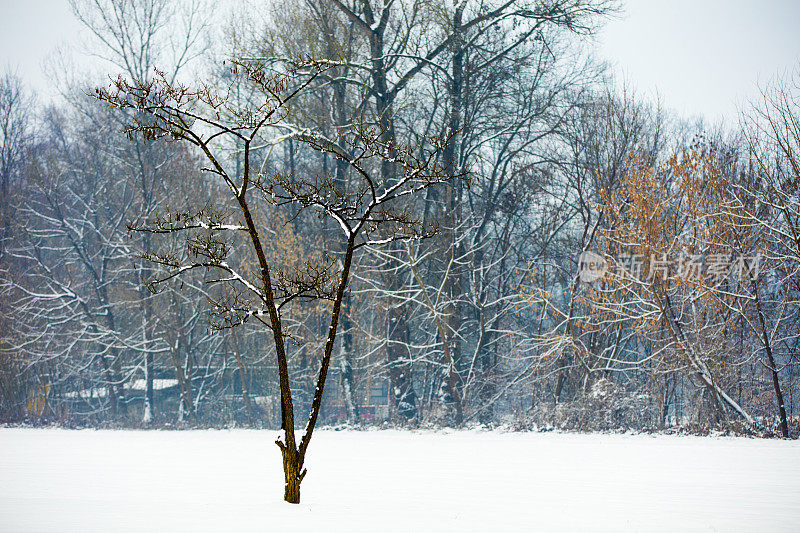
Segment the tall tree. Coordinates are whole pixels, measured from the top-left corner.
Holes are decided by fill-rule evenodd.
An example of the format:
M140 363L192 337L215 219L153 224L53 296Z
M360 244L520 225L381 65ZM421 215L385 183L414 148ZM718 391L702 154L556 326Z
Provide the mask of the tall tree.
M173 84L161 74L151 81L118 79L111 90L97 90L97 97L115 107L137 111L128 132L141 132L147 140L167 136L197 147L210 166L202 170L222 181L228 193L228 204L236 216L212 207L156 217L138 230L154 233L188 232L185 254L174 250L148 253L146 257L169 271L155 281L160 283L198 267L223 274L211 282L231 284L232 298L219 302L218 316L234 326L253 316L272 332L280 383L282 437L276 442L282 453L285 478L285 501L299 503L306 453L319 416L341 310L355 251L370 244L425 236L420 223L403 205L406 199L450 178L434 162L442 145L432 140L433 149L420 160L412 151L375 129L356 122L332 138L294 126L289 122L292 104L330 64L301 60L289 63L233 61L233 74L256 86L264 97L254 106L237 107L225 98L227 87L218 91L205 84L197 90ZM285 324L281 317L282 310L297 300L320 298L332 301L332 307L309 417L302 438L298 441L295 434L295 413L287 359ZM262 223L268 205L300 209L293 216L312 215L331 218L340 228L345 242L343 255L332 245L323 256L323 262L307 261L293 268L276 268L268 259L269 236ZM273 145L290 137L317 151L325 152L345 161L359 184L347 190L325 173L303 177L254 164L260 147ZM239 176L227 170L227 152L221 142L225 137L238 139L243 145L243 170ZM243 235L255 268L229 261L229 253L236 248L222 234ZM391 181L382 180L376 170L388 157L398 166L399 174Z

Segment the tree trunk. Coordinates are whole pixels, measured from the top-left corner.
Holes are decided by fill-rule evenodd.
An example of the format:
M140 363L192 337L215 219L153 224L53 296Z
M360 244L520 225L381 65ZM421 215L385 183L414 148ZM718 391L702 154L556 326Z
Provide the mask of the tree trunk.
M302 466L297 450L283 446L281 446L285 478L285 487L284 498L286 502L296 504L300 503L300 485L306 473L304 469L301 471Z
M118 419L119 411L119 402L120 396L117 390L118 384L105 357L101 355L98 358L106 380L107 380L107 394L109 399L111 412L114 420Z
M348 423L353 425L358 424L360 416L355 395L355 388L352 364L350 355L352 352L352 338L351 323L349 313L349 297L345 297L343 304L342 319L342 341L340 345L340 360L341 382Z
M389 369L390 383L398 414L405 419L413 419L417 414L417 400L413 385L408 345L410 336L404 304L397 304L389 309L387 316L387 365ZM372 89L375 99L375 109L379 124L381 142L390 147L395 137L393 105L395 94L390 91L384 51L384 33L386 26L373 18L373 12L364 10L364 24L370 28L369 39L371 62ZM380 170L382 181L387 187L394 185L397 179L395 158L397 153L391 148L387 157L382 158ZM393 270L392 260L388 260L385 265L384 282L390 293L395 293L403 287L402 277L397 270ZM395 247L394 252L400 251Z
M151 344L152 334L150 320L152 314L150 304L150 294L145 286L141 286L139 292L142 316L142 328L143 342L145 353L144 359L145 375L145 397L143 415L143 423L146 425L152 422L154 415L154 389L153 385L154 373L154 358L151 349ZM140 271L140 275L143 280L149 279L150 275L150 269L146 267L142 267ZM144 243L144 250L150 250L149 238L145 234Z
M447 297L443 315L446 325L440 333L445 354L446 364L445 376L454 409L454 423L459 426L463 421L463 407L462 384L458 373L461 368L461 345L458 334L462 324L462 307L459 303L463 295L464 283L464 270L461 262L465 253L463 242L459 242L459 234L462 220L461 181L445 183L445 196L444 216L446 240L444 244L450 248L451 264L447 268L444 291ZM447 172L454 176L460 172L459 158L458 135L462 128L462 120L464 64L464 45L461 27L463 12L467 3L461 3L455 10L452 21L453 31L457 36L454 42L454 52L452 61L450 91L450 110L448 120L448 132L451 137L443 152L443 163ZM443 250L445 256L449 250Z
M183 366L180 361L179 347L175 346L170 352L175 369L175 373L179 388L179 421L184 421L188 415L189 418L194 418L191 382L184 373Z
M152 353L148 352L145 355L145 394L143 418L143 424L150 424L153 419L154 388L153 385L153 357Z
M409 420L417 416L417 399L413 385L410 355L408 345L410 334L404 310L401 306L390 308L387 318L388 322L388 329L387 360L389 372L391 390L395 405L397 414L405 420Z
M566 354L562 354L559 360L559 366L561 367L558 374L556 386L554 394L554 405L560 403L564 385L566 381L568 372L568 366L571 362Z
M755 293L758 313L762 336L768 361L768 367L771 374L773 387L778 407L780 422L781 433L783 438L789 438L789 431L784 399L780 385L779 377L773 354L771 345L768 334L765 318L761 308L760 300L757 287Z
M237 340L234 333L230 337L233 348L242 389L242 396L250 424L253 424L255 416L254 410L250 399L245 364L241 354Z

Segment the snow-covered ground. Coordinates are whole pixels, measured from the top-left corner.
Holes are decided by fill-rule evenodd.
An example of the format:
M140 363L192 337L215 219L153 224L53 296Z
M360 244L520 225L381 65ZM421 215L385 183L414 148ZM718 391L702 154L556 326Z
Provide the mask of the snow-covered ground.
M731 438L483 432L319 431L312 442L307 463L309 472L302 486L302 503L296 507L282 502L282 471L273 431L124 431L0 429L0 531L405 531L800 531L800 442Z

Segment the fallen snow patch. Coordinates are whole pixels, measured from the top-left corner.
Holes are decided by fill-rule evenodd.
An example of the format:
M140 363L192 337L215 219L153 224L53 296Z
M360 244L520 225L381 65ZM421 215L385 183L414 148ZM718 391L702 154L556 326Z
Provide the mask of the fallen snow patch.
M0 429L0 531L474 531L797 531L800 515L800 443L738 438L478 432L318 431L310 447L301 505L293 506L282 502L283 483L279 453L272 431L124 431L8 429Z

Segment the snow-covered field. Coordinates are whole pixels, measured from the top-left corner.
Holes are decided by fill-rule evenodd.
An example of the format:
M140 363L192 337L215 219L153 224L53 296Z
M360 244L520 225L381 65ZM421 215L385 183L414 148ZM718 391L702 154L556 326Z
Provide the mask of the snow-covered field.
M800 442L731 438L483 432L319 431L311 444L300 506L282 502L282 471L273 431L124 431L0 429L0 531L405 531L800 531Z

